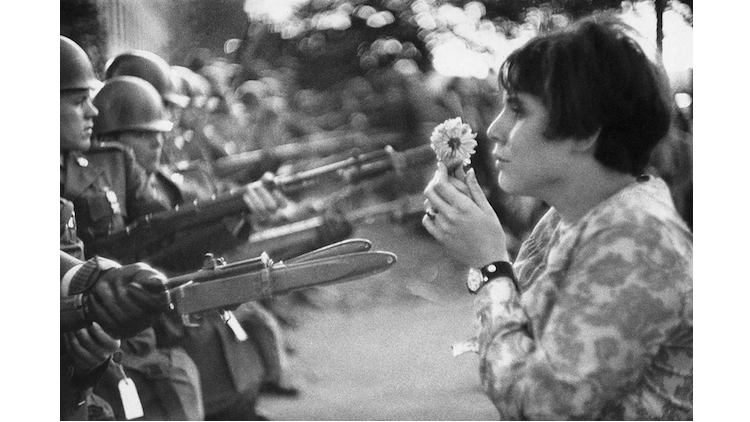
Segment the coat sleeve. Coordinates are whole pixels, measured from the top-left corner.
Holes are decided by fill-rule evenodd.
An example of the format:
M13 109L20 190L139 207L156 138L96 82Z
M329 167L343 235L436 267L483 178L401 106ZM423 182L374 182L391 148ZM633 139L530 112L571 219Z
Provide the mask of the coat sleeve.
M679 279L680 274L670 274L665 262L681 262L670 249L661 247L654 239L655 227L645 225L634 230L611 227L603 230L576 247L562 277L534 280L543 283L524 292L523 303L507 279L502 278L487 284L479 293L475 303L479 329L480 373L484 389L500 412L501 419L596 419L611 404L620 400L622 392L633 388L667 336L670 328L679 318L679 300L667 280ZM551 257L547 268L555 266Z
M84 263L84 262L60 250L60 281L67 272L75 266Z

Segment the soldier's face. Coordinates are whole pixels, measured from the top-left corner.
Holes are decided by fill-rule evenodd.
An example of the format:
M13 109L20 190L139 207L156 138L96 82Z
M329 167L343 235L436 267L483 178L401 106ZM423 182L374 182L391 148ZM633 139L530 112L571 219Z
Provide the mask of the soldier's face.
M122 143L132 148L135 154L137 162L149 173L155 172L158 168L160 162L164 137L163 133L159 132L141 131L128 131L123 132L119 135L118 142Z
M85 151L90 147L93 124L94 117L98 115L98 111L93 104L90 90L84 89L79 90L69 90L61 91L60 96L60 122L61 130L60 135L62 151Z

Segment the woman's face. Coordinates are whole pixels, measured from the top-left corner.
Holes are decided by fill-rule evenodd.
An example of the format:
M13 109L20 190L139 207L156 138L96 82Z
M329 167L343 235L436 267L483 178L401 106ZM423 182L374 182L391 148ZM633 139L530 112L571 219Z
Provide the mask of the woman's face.
M499 115L490 126L487 132L489 139L497 143L493 153L499 170L498 183L503 190L509 193L545 199L547 192L553 191L564 174L565 167L569 164L566 160L567 143L549 140L544 134L548 121L548 111L538 97L524 93L506 93L504 107Z
M158 168L160 162L164 137L163 133L159 132L143 131L126 131L119 134L118 142L128 146L133 149L138 163L149 173L155 172Z

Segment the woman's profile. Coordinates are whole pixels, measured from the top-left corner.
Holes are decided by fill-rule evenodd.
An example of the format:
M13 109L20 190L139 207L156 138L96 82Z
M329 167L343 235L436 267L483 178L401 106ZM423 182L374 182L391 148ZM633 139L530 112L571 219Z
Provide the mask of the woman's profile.
M467 284L475 299L478 332L472 349L479 354L482 385L503 419L542 419L673 420L692 419L692 234L676 211L666 184L657 177L643 174L652 151L670 126L671 102L664 69L637 43L635 31L612 15L595 15L533 39L512 53L501 67L500 84L504 91L504 108L487 131L488 138L497 144L493 153L499 169L498 185L507 193L538 198L551 206L522 246L513 263L507 251L503 228L470 169L465 177L452 175L442 163L426 188L427 209L423 225L456 259L471 268Z

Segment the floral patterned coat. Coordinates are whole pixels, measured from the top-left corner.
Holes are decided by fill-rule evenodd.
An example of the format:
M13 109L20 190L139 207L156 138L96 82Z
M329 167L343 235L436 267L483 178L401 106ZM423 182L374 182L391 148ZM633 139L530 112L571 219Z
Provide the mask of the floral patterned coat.
M553 208L543 217L522 247L514 266L519 282L518 290L507 277L491 281L480 290L476 299L477 335L482 385L504 419L550 419L669 420L692 419L692 234L675 211L667 186L660 178L644 177L603 202L574 224L565 225Z

